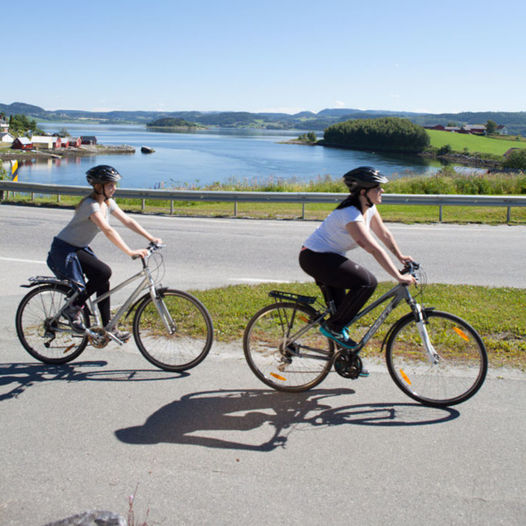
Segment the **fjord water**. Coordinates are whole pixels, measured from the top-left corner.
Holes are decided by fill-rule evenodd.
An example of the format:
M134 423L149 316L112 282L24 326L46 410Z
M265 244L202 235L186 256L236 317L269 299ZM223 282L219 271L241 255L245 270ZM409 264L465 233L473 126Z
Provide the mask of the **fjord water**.
M65 127L72 136L95 135L100 145L131 145L137 150L134 154L110 154L87 157L65 157L61 159L50 159L22 164L19 173L19 181L69 185L85 185L85 170L96 164L109 164L117 168L124 177L120 186L130 188L145 188L200 187L216 182L255 183L278 179L307 181L328 175L338 177L358 165L371 165L392 177L407 175L430 175L437 171L438 167L416 159L316 146L289 144L282 143L295 138L302 132L291 132L259 130L208 130L197 133L171 133L150 131L140 125L105 125L58 123L39 123L44 131L54 133ZM155 148L154 154L142 154L140 149L143 145Z

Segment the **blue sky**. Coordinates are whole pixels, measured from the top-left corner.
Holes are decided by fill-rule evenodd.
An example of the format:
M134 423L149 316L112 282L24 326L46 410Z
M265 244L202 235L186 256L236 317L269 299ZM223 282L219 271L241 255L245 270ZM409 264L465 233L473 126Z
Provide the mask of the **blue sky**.
M5 2L0 11L1 63L0 103L27 102L47 109L120 110L192 110L296 112L306 110L317 112L325 108L348 108L426 112L495 111L526 111L526 38L524 34L526 3L522 0L499 1L443 0L436 2L405 0L257 0L193 0L113 0L57 3L27 0L23 2Z

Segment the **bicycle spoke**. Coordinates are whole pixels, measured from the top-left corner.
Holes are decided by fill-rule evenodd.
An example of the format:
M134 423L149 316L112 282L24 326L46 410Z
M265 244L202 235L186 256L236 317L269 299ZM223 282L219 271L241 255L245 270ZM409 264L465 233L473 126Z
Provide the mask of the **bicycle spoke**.
M259 379L275 389L289 391L304 391L316 385L323 380L330 370L334 351L333 346L319 331L317 325L311 324L310 320L315 318L315 311L307 306L290 303L283 303L268 306L255 315L247 326L244 337L244 351L248 364Z
M487 355L481 339L474 329L464 321L455 316L437 311L428 311L425 327L432 348L426 345L415 320L412 316L407 317L392 334L387 345L387 357L389 372L399 387L411 397L429 405L447 406L463 402L475 394L484 381L487 368Z

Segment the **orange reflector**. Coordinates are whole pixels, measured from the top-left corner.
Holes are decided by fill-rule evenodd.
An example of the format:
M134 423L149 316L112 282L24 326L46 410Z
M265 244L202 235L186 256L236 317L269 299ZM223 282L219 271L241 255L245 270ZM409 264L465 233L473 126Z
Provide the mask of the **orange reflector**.
M281 381L286 381L286 378L278 374L271 372L270 375L275 378Z
M73 344L71 345L64 350L64 354L65 354L71 350L75 345L76 344Z
M411 381L410 380L406 374L402 369L400 369L400 373L402 377L405 381L407 383L410 385L411 385Z
M308 323L309 321L309 319L307 317L303 316L298 316L299 319L304 322Z
M456 327L453 327L454 331L462 338L466 341L469 341L469 337L467 336L465 332L460 329Z

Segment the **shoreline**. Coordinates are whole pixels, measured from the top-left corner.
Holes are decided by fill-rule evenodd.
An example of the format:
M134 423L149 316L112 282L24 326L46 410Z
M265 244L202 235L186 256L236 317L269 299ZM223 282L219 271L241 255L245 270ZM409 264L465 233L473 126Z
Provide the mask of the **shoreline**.
M62 150L32 150L28 151L18 150L9 150L4 152L0 152L0 161L18 160L20 162L39 159L61 159L65 157L75 157L94 156L102 154L134 154L136 151L134 147L127 145L116 145L112 146L98 145L84 145L78 148L72 147Z

